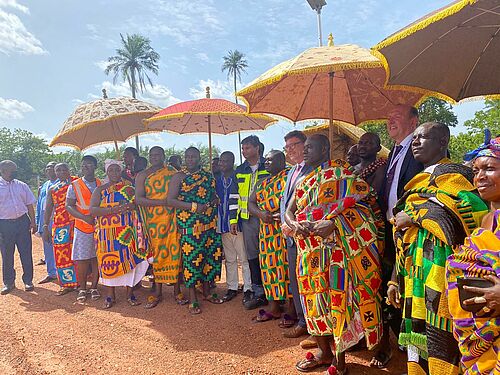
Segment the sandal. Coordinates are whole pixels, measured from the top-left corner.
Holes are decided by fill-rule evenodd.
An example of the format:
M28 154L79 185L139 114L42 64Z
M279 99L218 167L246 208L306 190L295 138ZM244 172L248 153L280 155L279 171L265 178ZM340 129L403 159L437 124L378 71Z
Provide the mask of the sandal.
M292 318L290 315L286 314L284 314L282 319L279 324L278 323L279 328L290 328L296 325L297 319Z
M189 300L183 297L185 296L181 293L179 293L175 298L176 303L179 305L185 305L189 303Z
M385 368L392 357L392 352L388 354L386 352L380 351L371 359L370 363L370 367L375 368L381 369Z
M201 313L201 310L198 303L196 302L192 302L194 303L189 304L188 310L191 315L197 315Z
M204 297L204 300L209 302L213 304L222 304L224 301L222 299L218 298L217 294L212 294L212 295Z
M321 362L319 358L316 357L313 353L309 352L307 352L305 358L297 363L296 365L296 369L301 372L310 372L320 368L328 367L334 367L336 371L336 368L333 366L331 366L332 361L325 362Z
M100 291L99 293L98 289L91 289L90 288L89 293L91 297L91 300L95 301L99 299L101 296Z
M280 318L280 314L279 316L276 316L269 312L263 309L261 309L256 317L252 318L252 322L253 321L257 323L260 323L272 320L275 320Z
M348 373L348 368L346 367L345 366L344 370L339 370L334 366L333 365L329 367L326 372L325 375L347 375Z
M75 288L63 287L62 287L56 292L56 296L62 296L71 292L75 290Z
M157 306L163 297L161 295L159 296L150 295L147 300L148 301L145 306L146 309L151 309Z
M77 302L82 303L84 303L86 301L87 297L87 291L83 289L82 289L78 291L77 299L76 297Z
M127 302L128 302L130 306L136 306L141 305L141 301L140 303L135 296L136 295L131 295L128 299L127 297Z
M109 309L113 306L115 302L112 298L108 296L108 297L105 298L104 309Z

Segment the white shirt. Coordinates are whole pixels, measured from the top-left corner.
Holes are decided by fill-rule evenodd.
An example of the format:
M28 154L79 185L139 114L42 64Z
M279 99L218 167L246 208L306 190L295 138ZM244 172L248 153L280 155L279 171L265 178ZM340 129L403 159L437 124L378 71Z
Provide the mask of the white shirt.
M0 177L0 219L16 219L29 212L27 206L35 204L36 200L28 185L21 181L14 179L11 181L7 181Z
M394 178L390 187L388 198L388 208L386 214L387 220L390 220L393 216L393 209L398 201L397 192L401 170L402 165L407 153L411 146L413 135L411 132L399 145L403 147L396 157L397 159L396 161L394 157L390 161L388 171L389 171L395 162L395 169Z

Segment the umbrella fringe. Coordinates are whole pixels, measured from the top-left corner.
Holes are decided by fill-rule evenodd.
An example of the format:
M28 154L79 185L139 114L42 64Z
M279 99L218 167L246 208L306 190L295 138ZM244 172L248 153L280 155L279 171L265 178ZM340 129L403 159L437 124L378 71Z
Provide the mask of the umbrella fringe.
M251 92L279 81L286 76L291 75L316 74L327 73L348 70L377 68L382 67L381 61L360 61L362 62L336 63L320 66L310 67L298 69L291 69L280 74L255 83L237 92L237 96L241 97Z
M236 113L230 112L192 112L188 111L180 113L177 113L159 116L153 116L149 118L143 120L143 123L148 125L157 121L162 120L182 117L187 114L194 115L198 115L205 116L203 115L226 116L247 116L256 119L268 120L271 124L277 122L277 120L273 118L263 114L249 113L247 108L247 112Z
M86 122L78 125L69 129L65 130L64 127L59 131L51 142L50 141L49 147L54 146L57 142L58 138L62 137L64 135L70 134L84 127L94 124L99 123L105 120L100 119ZM107 117L106 117L105 121L112 119L128 116L132 113L128 112L127 113L123 113ZM132 114L144 114L155 113L157 112L145 111L137 111ZM134 135L126 139L129 139L136 136Z
M463 0L445 8L431 16L427 17L420 21L417 21L413 24L399 31L380 42L371 49L374 50L379 51L382 49L389 46L402 39L405 38L414 33L425 28L431 24L453 15L461 10L467 6L472 5L479 0Z

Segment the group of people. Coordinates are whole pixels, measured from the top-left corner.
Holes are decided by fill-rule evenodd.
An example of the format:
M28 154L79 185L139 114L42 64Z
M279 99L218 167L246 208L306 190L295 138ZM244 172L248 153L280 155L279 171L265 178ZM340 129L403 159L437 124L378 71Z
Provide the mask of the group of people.
M450 134L447 126L434 122L419 125L418 112L414 107L399 104L388 116L387 130L395 144L387 160L376 156L381 148L379 135L366 132L349 152L347 160L331 160L329 138L318 134L308 136L297 130L285 135L284 151L272 150L266 154L258 136L250 135L240 142L245 162L235 169L235 155L227 150L214 159L209 170L202 168L199 149L190 146L184 153L184 164L178 155L166 160L163 148L156 146L149 149L149 163L133 148L126 148L122 160L105 160L106 180L96 178L97 159L87 154L81 161L81 178L72 177L67 163L48 163L46 170L48 180L40 188L37 201L27 186L15 178L16 165L10 161L0 162L0 228L4 295L14 289L15 275L13 264L15 245L21 257L25 290L32 291L33 268L30 232L42 234L47 275L40 283L58 280L60 296L76 289L78 302L99 299L104 290L104 308L115 305L115 287L127 287L127 301L132 307L140 304L133 291L149 271L155 285L145 307L154 308L162 301L162 284L173 285L175 302L188 307L190 314L201 314L201 302L220 304L231 301L242 291L242 303L247 310L260 309L253 319L257 324L277 320L287 339L309 335L300 346L319 348L315 354L309 352L295 366L302 373L324 367L329 375L348 373L344 352L366 347L375 350L370 366L384 369L392 356L391 329L408 355L408 374L475 374L500 373L500 265L498 254L500 247L500 138L490 139L466 156L473 167L451 162L446 156ZM221 297L213 293L214 282L219 279L223 259L225 263L227 292ZM238 284L241 265L243 285Z

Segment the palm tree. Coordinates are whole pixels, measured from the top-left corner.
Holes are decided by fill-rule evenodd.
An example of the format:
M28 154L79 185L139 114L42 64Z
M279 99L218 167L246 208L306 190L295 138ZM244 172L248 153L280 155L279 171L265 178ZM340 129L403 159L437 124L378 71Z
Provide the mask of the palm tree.
M232 76L234 84L234 90L236 104L238 101L236 94L237 90L237 80L241 83L241 74L245 71L248 66L247 61L244 59L245 55L237 50L232 51L230 50L227 55L223 57L224 62L221 68L223 72L227 70L227 74L228 80Z
M116 50L116 55L108 58L108 64L104 72L107 75L114 72L113 82L115 85L120 75L123 81L127 81L131 89L133 98L136 98L137 91L143 92L146 88L146 80L153 87L152 81L147 72L150 71L158 76L158 63L160 56L151 46L148 38L138 34L126 35L126 38L120 33L122 46ZM139 151L139 144L138 137L136 137L136 146Z
M228 79L233 78L234 88L235 102L238 103L238 99L236 94L237 90L237 80L241 83L241 74L245 71L248 66L247 62L245 59L245 55L237 50L232 51L230 50L227 55L223 57L224 62L221 68L222 72L227 71L227 75ZM241 134L239 131L238 134L239 144L241 144ZM241 147L240 149L240 164L242 161Z

